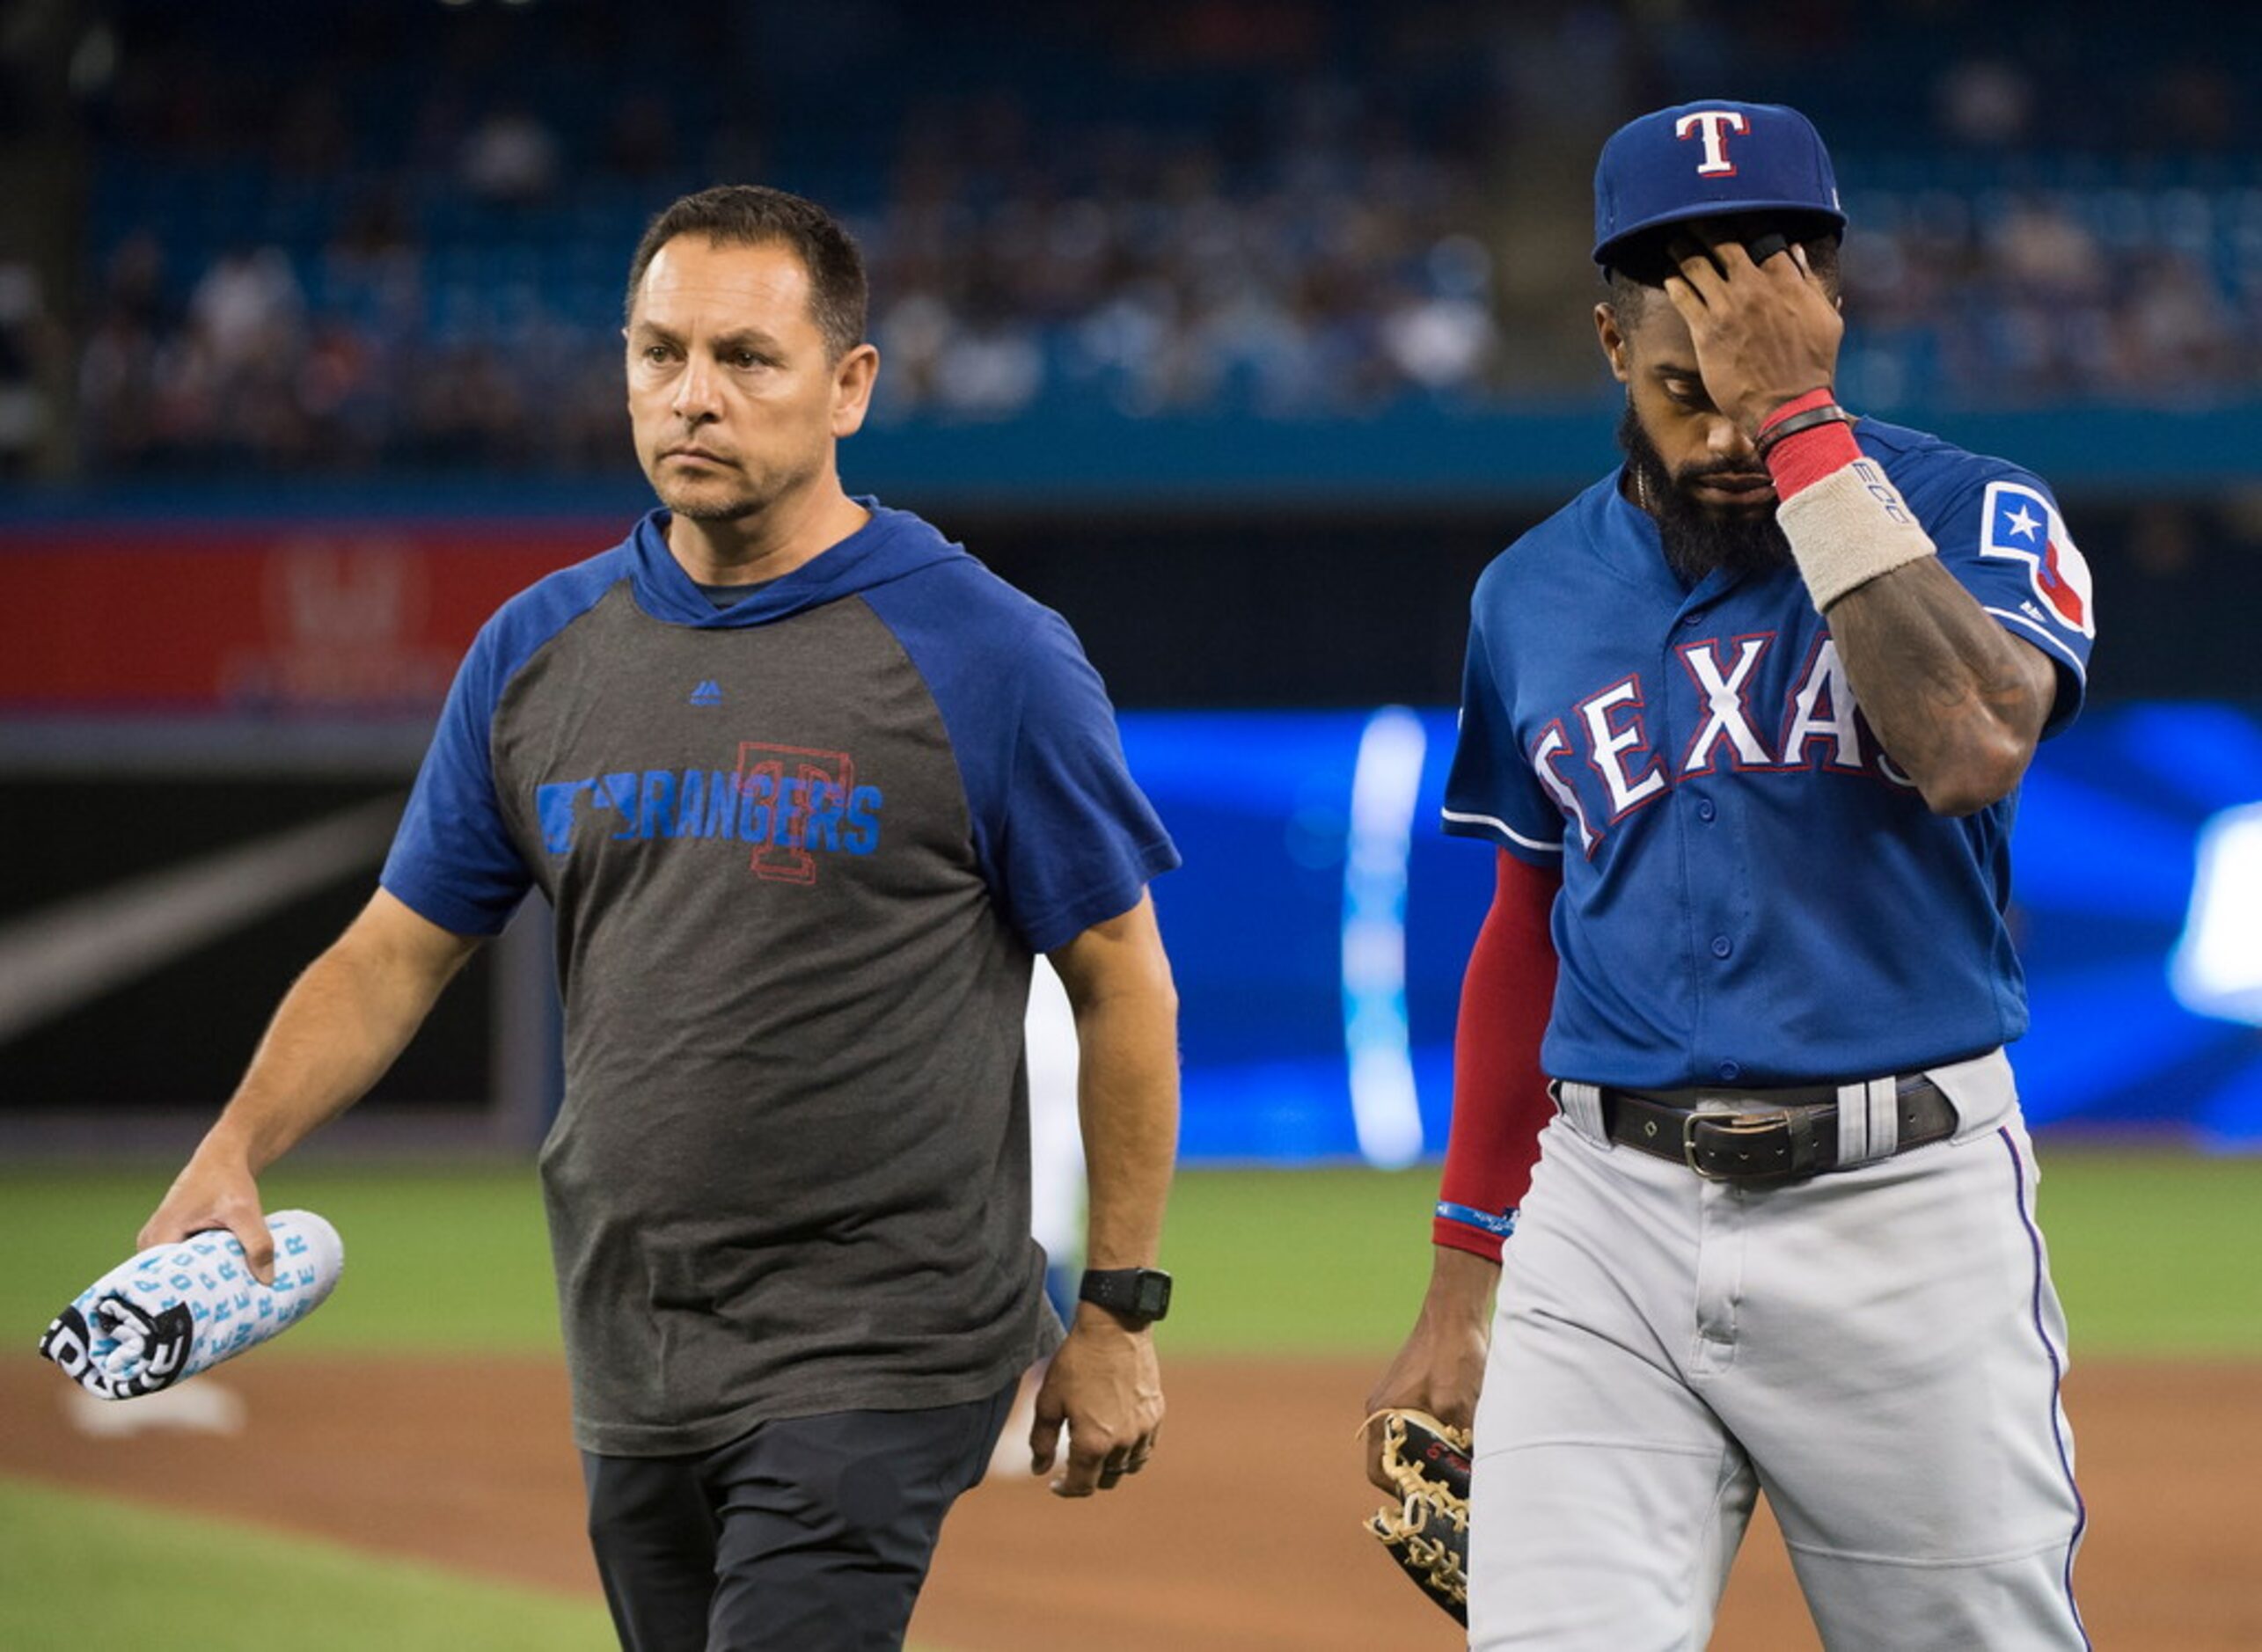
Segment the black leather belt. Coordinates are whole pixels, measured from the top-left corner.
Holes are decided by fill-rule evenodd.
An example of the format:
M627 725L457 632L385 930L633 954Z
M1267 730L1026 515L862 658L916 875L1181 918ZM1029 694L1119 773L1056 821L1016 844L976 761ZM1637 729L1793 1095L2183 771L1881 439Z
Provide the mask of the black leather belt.
M1809 1087L1743 1094L1771 1104L1768 1111L1696 1111L1699 1098L1733 1099L1717 1092L1636 1093L1607 1087L1600 1089L1604 1129L1612 1142L1686 1165L1702 1177L1740 1182L1784 1181L1827 1173L1838 1167L1839 1139L1836 1086ZM1895 1153L1950 1137L1958 1124L1954 1106L1929 1078L1921 1074L1899 1078L1897 1084L1899 1125Z

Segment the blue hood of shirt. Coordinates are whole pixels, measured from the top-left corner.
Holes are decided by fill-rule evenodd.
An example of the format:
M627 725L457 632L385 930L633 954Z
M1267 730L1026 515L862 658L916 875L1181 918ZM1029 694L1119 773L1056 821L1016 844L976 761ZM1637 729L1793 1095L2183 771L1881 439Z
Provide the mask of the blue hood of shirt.
M872 513L862 528L792 571L768 582L730 608L721 610L676 559L665 542L670 512L655 508L641 520L628 539L633 590L640 606L657 619L706 628L736 628L768 623L882 585L937 563L966 557L968 553L914 513L882 507L874 497L859 496L855 501Z

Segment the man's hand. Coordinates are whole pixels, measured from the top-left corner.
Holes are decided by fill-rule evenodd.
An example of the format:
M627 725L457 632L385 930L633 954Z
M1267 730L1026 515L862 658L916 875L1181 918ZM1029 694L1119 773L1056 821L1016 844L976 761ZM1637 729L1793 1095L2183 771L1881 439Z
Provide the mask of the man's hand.
M1455 1428L1470 1430L1482 1386L1490 1337L1491 1299L1497 1284L1499 1264L1463 1251L1442 1246L1434 1251L1431 1283L1412 1333L1365 1400L1368 1424L1362 1436L1367 1477L1378 1488L1396 1495L1400 1489L1382 1465L1382 1432L1377 1414L1393 1410L1423 1411Z
M1031 1438L1034 1474L1052 1470L1063 1423L1069 1434L1065 1465L1049 1487L1057 1496L1080 1497L1114 1488L1124 1475L1141 1471L1155 1446L1165 1407L1151 1329L1131 1329L1105 1308L1080 1303L1067 1339L1053 1358L1036 1398Z
M1666 246L1679 270L1665 279L1665 291L1688 327L1706 390L1713 403L1751 439L1774 409L1804 394L1833 384L1843 324L1838 307L1811 272L1803 248L1794 244L1783 252L1754 264L1744 245L1711 222L1697 221L1687 236L1676 236Z
M265 1285L274 1283L274 1239L267 1226L254 1178L244 1156L230 1148L216 1130L190 1159L139 1233L137 1249L174 1242L198 1232L225 1229L238 1239L253 1276Z
M1086 1267L1108 1270L1154 1264L1175 1156L1177 1112L1176 998L1149 895L1144 892L1131 910L1093 925L1049 955L1075 1011L1079 1043L1079 1107L1088 1184ZM1030 1438L1034 1474L1052 1470L1063 1424L1069 1429L1067 1461L1050 1486L1056 1495L1080 1497L1115 1487L1124 1474L1139 1472L1153 1448L1165 1407L1151 1330L1091 1302L1079 1302L1066 1341L1053 1359L1039 1391Z
M257 1279L273 1283L273 1240L265 1222L254 1178L316 1129L353 1104L388 1068L428 1012L438 993L480 944L478 939L443 930L380 888L346 932L309 966L284 997L233 1097L140 1232L142 1248L222 1228L235 1234Z

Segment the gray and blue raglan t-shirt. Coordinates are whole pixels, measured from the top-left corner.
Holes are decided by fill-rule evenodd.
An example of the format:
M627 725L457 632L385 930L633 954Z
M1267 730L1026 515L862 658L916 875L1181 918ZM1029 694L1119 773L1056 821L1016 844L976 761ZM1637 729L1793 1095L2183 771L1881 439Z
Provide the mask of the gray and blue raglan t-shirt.
M489 620L462 665L381 881L430 922L466 936L496 933L531 886L553 903L565 1019L565 1101L540 1156L581 1446L600 1453L658 1456L711 1449L768 1417L946 1405L993 1393L1057 1341L1030 1217L1021 1027L1030 959L1128 910L1177 853L1126 770L1107 695L1067 625L913 515L867 501L871 522L811 561L720 611L668 552L664 511L648 515L622 545L530 587Z

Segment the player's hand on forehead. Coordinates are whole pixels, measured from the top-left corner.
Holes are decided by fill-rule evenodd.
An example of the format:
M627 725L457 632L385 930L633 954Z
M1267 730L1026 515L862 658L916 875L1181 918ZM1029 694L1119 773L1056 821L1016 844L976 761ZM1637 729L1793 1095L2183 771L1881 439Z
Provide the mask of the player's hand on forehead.
M1756 261L1732 223L1697 219L1670 232L1665 248L1673 267L1664 278L1665 293L1687 325L1712 403L1751 435L1766 415L1786 400L1833 384L1842 323L1835 304L1813 275L1801 247Z

